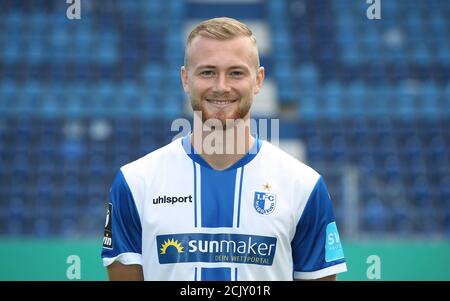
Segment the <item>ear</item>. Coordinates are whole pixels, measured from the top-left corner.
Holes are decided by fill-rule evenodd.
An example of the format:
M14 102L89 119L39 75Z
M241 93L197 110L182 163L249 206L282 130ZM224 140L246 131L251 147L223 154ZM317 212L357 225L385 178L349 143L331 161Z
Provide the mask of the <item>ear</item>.
M188 72L185 66L182 66L181 69L181 76L183 88L186 93L190 92L189 91L188 76Z
M254 93L255 95L258 94L263 84L264 79L265 75L264 71L264 67L259 67L257 71L256 78Z

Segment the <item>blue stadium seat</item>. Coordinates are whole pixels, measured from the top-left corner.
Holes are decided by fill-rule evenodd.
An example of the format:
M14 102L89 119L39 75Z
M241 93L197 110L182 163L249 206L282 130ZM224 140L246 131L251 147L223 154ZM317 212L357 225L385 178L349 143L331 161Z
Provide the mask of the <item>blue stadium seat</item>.
M369 199L364 208L363 215L364 220L363 221L363 226L367 231L374 232L382 233L387 231L389 219L390 219L390 213L388 209L382 200L378 198L374 197Z
M118 167L161 146L170 138L167 132L173 119L182 116L185 102L179 76L179 67L183 62L183 27L190 17L210 15L215 5L169 0L119 2L103 8L94 4L81 22L67 22L67 18L50 5L32 6L30 1L17 1L7 6L0 19L0 197L4 201L0 206L0 235L73 236L101 232L105 194ZM291 119L279 134L305 141L308 160L329 179L330 191L336 199L336 218L343 218L341 176L343 165L348 163L355 165L360 175L360 191L363 229L374 233L437 234L450 233L450 164L449 151L450 83L450 41L447 37L449 21L445 14L450 8L448 1L414 1L408 6L399 1L383 2L381 22L365 19L367 4L363 1L351 7L344 1L282 0L245 5L238 9L238 3L221 6L224 13L230 6L242 15L266 24L270 30L271 52L260 58L266 68L266 76L276 82L280 109ZM77 121L85 131L78 137L66 136L68 120ZM110 134L93 129L100 119L112 128Z

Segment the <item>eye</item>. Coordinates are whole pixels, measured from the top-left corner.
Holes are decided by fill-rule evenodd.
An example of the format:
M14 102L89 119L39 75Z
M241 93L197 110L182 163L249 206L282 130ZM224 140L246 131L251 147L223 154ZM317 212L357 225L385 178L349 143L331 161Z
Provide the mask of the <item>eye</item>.
M244 73L241 71L233 71L229 74L233 77L239 77L243 76Z
M210 77L214 75L213 71L211 70L203 70L205 71L201 71L200 74L201 76L206 77Z

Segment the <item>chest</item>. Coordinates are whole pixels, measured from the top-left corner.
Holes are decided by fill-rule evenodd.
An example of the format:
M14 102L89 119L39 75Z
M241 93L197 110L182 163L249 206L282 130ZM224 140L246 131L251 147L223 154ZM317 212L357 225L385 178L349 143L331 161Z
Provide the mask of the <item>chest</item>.
M143 215L143 228L149 229L156 235L167 233L196 232L205 229L216 232L220 230L232 233L255 233L277 237L281 235L288 236L293 235L298 217L298 208L293 189L289 188L289 183L282 182L277 175L269 171L263 172L240 168L233 170L220 172L197 166L192 171L182 174L174 172L160 178L150 185L145 195Z

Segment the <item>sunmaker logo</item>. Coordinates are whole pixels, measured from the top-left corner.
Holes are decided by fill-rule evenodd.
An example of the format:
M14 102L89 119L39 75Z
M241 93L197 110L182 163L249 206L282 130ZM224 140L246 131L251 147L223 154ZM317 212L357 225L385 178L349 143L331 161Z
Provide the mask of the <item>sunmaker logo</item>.
M195 233L163 235L156 236L159 260L160 264L187 262L218 262L241 263L264 265L272 265L276 249L277 238L273 237L237 234L229 234L223 233L217 234Z
M160 204L165 203L169 204L182 203L188 203L186 202L192 203L192 195L188 195L190 196L184 196L178 197L174 196L170 197L166 196L158 196L158 197L153 199L153 204Z
M173 247L175 248L178 253L184 253L183 248L179 242L173 239L172 240L168 240L163 243L160 249L160 254L166 254L168 248L172 246Z

